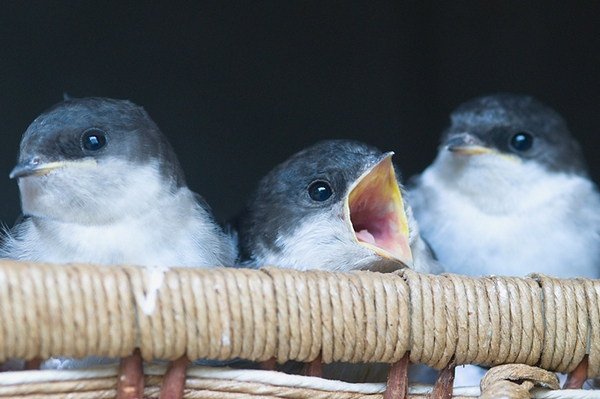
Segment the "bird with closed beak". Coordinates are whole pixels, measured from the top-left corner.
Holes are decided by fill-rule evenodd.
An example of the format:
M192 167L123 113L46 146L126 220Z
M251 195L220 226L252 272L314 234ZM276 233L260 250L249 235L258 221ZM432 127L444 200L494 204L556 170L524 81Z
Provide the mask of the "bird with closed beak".
M60 263L127 264L152 267L157 266L202 267L233 266L236 256L236 241L217 225L204 201L187 187L182 169L170 144L143 108L128 101L103 98L84 98L66 100L46 110L32 122L22 138L18 163L9 175L18 180L21 197L23 217L7 234L0 250L1 257L17 260ZM53 360L48 367L72 367L78 363L72 359Z
M589 178L580 145L572 136L565 121L558 113L529 96L509 94L495 94L474 99L459 106L451 115L451 126L444 132L438 154L432 165L412 181L409 197L423 237L429 242L446 271L475 276L492 274L522 276L535 271L559 277L600 277L600 196L596 186Z

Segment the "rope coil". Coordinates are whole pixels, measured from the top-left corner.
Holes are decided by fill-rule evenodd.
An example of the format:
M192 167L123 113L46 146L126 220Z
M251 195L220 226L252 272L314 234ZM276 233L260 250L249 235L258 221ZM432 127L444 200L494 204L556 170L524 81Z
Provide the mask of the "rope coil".
M271 371L245 370L237 370L218 368L190 367L187 374L183 398L282 398L297 399L320 398L357 399L357 398L382 399L387 386L382 383L369 383L355 384L317 378L294 375ZM71 398L81 398L114 399L117 394L117 365L83 370L53 370L0 373L0 398L38 399ZM454 387L452 397L456 399L491 398L504 397L546 399L599 399L600 392L580 389L558 390L556 375L538 368L522 365L508 365L494 367L482 378L482 387ZM159 393L166 369L166 364L146 364L144 382L144 398L157 398ZM434 386L422 384L409 384L408 391L410 398L429 398L433 395Z
M203 358L225 360L237 357L261 362L276 356L278 362L293 360L304 362L314 360L320 353L325 364L334 361L395 363L410 349L410 361L440 369L454 356L458 364L497 365L507 363L523 363L565 373L574 369L589 352L588 378L600 375L600 352L599 281L583 279L567 280L538 275L525 278L493 277L476 278L453 275L425 275L406 269L394 275L360 271L348 273L313 271L303 272L272 268L257 270L217 268L213 269L175 268L167 270L156 297L155 310L147 316L142 305L152 294L148 268L128 266L56 265L2 261L0 265L0 359L97 356L124 357L139 347L145 360L156 359L173 360L185 354L191 359Z

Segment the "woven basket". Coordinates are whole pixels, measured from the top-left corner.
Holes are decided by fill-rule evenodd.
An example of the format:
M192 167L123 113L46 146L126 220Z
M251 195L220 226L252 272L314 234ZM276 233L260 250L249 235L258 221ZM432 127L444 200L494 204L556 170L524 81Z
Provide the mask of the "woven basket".
M567 374L586 362L588 379L600 375L600 281L585 279L558 279L537 274L526 278L495 277L475 278L447 274L436 276L405 270L395 274L364 272L341 273L314 271L301 272L274 268L257 270L221 268L213 269L152 269L129 266L56 265L2 261L0 265L0 360L93 356L126 357L138 347L144 360L174 360L185 354L190 359L242 359L310 362L321 356L323 362L379 362L397 364L408 356L412 363L422 363L440 370L450 363L494 366L512 364L533 366ZM183 397L198 398L280 397L299 398L382 398L385 384L352 384L267 371L190 367ZM68 397L111 398L116 395L117 373L115 365L100 368L71 371L42 370L0 373L0 397L41 398ZM593 391L532 389L534 385L554 387L543 370L525 366L515 366L495 380L526 380L522 385L507 383L535 397L597 397ZM147 364L145 371L145 397L157 397L165 365ZM479 387L453 390L454 397L479 396ZM425 397L433 388L414 384L408 393Z

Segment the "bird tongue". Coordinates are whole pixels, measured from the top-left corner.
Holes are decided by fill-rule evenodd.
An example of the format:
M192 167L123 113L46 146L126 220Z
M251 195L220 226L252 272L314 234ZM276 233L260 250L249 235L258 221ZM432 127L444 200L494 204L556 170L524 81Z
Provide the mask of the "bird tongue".
M377 164L361 176L352 186L346 199L346 217L352 227L357 242L372 250L381 256L400 262L407 266L411 267L413 262L410 248L408 242L408 225L405 214L402 199L391 160L392 153L389 153Z
M358 240L358 241L368 243L373 245L377 244L374 237L368 230L364 229L363 230L357 231L355 233Z

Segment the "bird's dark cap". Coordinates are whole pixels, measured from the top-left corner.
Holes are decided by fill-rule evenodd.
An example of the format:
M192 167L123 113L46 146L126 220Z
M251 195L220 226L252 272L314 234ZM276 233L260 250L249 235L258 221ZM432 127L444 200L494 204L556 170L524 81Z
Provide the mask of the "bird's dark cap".
M145 163L157 160L162 175L171 180L179 187L185 185L184 175L174 151L166 138L144 109L127 100L92 97L74 99L69 98L47 109L34 120L22 137L19 163L37 157L46 162L69 161L89 157L99 160L105 157L117 157L125 159L131 163ZM95 152L86 151L82 146L82 133L90 129L97 129L106 134L106 146L100 150Z

